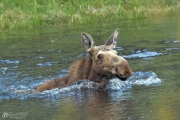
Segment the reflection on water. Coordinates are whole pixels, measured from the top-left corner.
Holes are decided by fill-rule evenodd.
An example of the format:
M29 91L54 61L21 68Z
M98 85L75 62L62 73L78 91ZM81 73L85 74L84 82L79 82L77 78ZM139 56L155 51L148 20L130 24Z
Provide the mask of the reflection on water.
M179 102L180 98L179 90L180 82L179 80L180 72L179 54L180 50L180 28L179 17L175 17L171 18L166 18L151 20L144 20L132 21L128 23L124 21L115 21L112 23L107 24L103 23L94 25L57 27L36 29L32 30L4 31L0 33L0 106L0 115L4 112L10 112L14 113L19 112L27 112L26 119L83 119L96 120L103 119L139 119L146 119L150 120L155 119L167 119L176 120L180 118L180 106ZM62 76L67 74L70 63L87 55L80 41L80 32L86 32L91 34L98 45L102 44L117 27L120 28L120 38L116 49L121 55L127 59L134 73L130 80L124 83L117 79L113 79L106 88L104 92L98 92L94 89L97 84L90 81L84 80L62 89L54 89L49 91L45 91L41 93L36 93L35 87L47 80Z

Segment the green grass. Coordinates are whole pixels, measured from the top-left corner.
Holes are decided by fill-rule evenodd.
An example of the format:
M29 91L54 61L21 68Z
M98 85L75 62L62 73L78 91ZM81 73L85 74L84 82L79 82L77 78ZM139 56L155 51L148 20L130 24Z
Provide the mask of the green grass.
M39 26L43 26L71 24L81 24L99 22L106 22L110 20L131 19L147 18L158 17L170 16L180 14L180 0L102 0L86 0L88 1L80 0L0 0L0 29L28 28L38 27Z

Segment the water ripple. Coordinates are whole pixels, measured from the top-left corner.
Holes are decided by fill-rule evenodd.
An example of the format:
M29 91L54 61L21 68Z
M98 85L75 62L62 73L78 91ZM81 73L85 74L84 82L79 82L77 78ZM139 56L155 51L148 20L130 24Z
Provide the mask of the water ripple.
M57 64L59 62L48 62L44 63L38 63L35 65L43 67L46 66L51 66Z
M0 60L0 63L3 64L18 64L22 61L18 60Z
M151 57L163 55L162 53L155 52L145 51L143 52L138 52L130 55L124 56L122 57L127 58L142 58Z
M173 41L167 40L169 41L164 42L165 44L172 43L179 43L180 41L180 40L171 40Z

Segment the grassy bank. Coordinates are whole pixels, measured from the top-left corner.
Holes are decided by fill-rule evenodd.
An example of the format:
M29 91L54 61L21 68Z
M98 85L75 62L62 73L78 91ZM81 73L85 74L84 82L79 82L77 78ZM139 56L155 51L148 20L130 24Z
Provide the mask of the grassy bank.
M0 29L26 28L29 28L41 26L57 25L68 24L78 24L98 22L103 22L111 20L132 19L158 17L175 15L180 13L180 0L102 0L104 1L96 0L90 0L86 1L82 0L0 0Z

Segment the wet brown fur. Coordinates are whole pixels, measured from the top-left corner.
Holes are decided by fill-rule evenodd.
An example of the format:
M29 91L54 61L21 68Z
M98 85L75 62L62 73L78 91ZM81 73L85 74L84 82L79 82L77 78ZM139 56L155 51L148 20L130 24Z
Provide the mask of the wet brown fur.
M116 76L122 79L126 79L132 75L132 72L127 61L122 57L118 56L118 52L112 49L116 44L117 42L117 38L119 30L118 28L111 37L106 41L105 45L98 46L94 46L94 42L92 38L89 34L85 33L82 33L82 42L84 45L89 54L87 57L74 62L70 65L68 75L61 78L55 78L57 79L47 81L41 85L37 87L37 91L40 92L46 90L50 90L54 88L60 88L65 87L71 84L80 80L87 79L96 82L100 83L98 89L103 89L108 82L108 80Z

